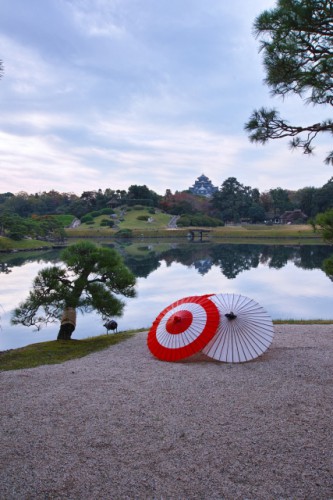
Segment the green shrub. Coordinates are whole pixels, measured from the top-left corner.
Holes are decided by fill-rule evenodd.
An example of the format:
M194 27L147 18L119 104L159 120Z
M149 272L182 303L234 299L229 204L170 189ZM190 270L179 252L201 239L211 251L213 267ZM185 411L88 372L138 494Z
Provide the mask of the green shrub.
M137 215L137 220L144 221L148 221L149 217L148 215L139 215L138 217Z
M22 240L24 237L25 236L21 233L13 229L13 230L8 232L8 237L13 240L18 241Z
M85 215L86 216L90 216L95 218L96 217L103 215L110 215L114 213L115 213L113 209L108 207L98 210L92 211Z
M114 221L112 220L106 219L102 219L100 223L100 226L109 227L113 227L114 225Z
M93 221L93 216L91 214L87 214L81 218L81 222L84 223L92 223Z
M115 213L115 211L111 208L107 207L109 208L105 208L100 210L102 216L103 215L110 215Z
M201 226L204 227L213 227L224 226L224 222L222 220L204 215L198 214L196 215L183 215L179 218L177 222L177 226L182 227L190 226L197 227Z
M191 220L189 216L182 215L177 221L177 226L180 227L184 227L191 226Z

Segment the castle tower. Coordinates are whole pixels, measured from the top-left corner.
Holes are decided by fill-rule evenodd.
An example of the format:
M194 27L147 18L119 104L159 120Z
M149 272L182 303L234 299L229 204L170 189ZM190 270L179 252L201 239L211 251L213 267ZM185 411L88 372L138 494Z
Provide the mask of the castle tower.
M214 194L214 192L218 191L218 187L213 186L213 185L209 178L203 174L199 177L198 177L193 186L190 187L189 190L191 193L199 196L210 197Z

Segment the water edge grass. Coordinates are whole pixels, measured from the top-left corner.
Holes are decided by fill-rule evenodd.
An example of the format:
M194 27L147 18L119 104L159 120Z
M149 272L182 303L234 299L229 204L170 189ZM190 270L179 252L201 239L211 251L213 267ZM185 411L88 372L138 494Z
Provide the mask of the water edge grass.
M58 364L66 361L83 357L98 351L103 350L128 339L140 331L144 331L147 329L140 329L133 331L128 331L115 334L106 335L106 334L94 337L90 337L79 340L74 339L67 341L56 340L31 344L23 347L6 351L0 352L0 371L17 370L19 369L32 368L43 365Z

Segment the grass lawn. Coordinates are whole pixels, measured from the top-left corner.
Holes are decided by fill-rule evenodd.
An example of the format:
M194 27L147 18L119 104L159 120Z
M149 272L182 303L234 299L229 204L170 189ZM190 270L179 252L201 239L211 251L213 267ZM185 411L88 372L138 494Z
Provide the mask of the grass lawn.
M59 215L54 215L53 217L60 222L63 226L64 227L66 227L70 225L76 217L72 215L66 214L61 214Z
M227 226L216 228L213 231L214 236L242 237L251 238L305 238L322 240L319 233L314 233L312 227L309 225L276 225L272 226L260 225L244 225L242 226Z
M147 208L140 210L131 210L127 211L124 217L124 221L118 222L119 229L134 229L138 230L142 229L151 230L163 228L166 228L172 216L158 211L154 214L150 214ZM151 222L140 220L137 218L141 216L146 216L151 218Z
M83 357L94 352L100 351L127 339L133 336L135 332L124 332L122 333L98 336L80 340L58 341L59 340L32 344L21 348L0 352L0 370L6 371L27 368L32 368L43 365L54 364L58 364L69 360Z
M159 211L154 214L149 214L149 208L144 207L141 209L130 208L126 210L125 214L121 215L118 212L119 218L115 219L111 218L111 220L115 220L117 226L116 230L121 229L138 229L136 230L144 229L165 228L172 217ZM93 224L82 223L77 229L71 232L74 233L81 230L85 230L89 231L98 229L99 230L110 233L114 231L100 225L102 220L106 219L110 220L110 216L106 215L102 215L94 218ZM144 221L137 218L141 216L145 216L151 218L153 222Z
M28 239L18 240L20 241L13 240L6 237L0 237L0 250L3 251L21 250L25 250L41 248L47 248L52 246L51 242L39 241L41 240Z

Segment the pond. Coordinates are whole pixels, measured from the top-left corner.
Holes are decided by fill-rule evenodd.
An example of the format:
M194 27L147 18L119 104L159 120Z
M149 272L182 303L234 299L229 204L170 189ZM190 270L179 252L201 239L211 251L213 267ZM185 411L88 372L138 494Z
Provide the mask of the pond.
M126 263L137 276L137 298L124 300L126 304L123 317L117 319L119 330L149 328L156 317L164 308L176 300L187 296L211 293L236 293L252 298L262 306L273 319L333 319L333 283L321 268L323 260L332 254L332 248L323 245L303 246L216 244L200 242L187 243L154 241L118 245L117 249L122 253ZM11 312L28 294L33 278L41 268L59 262L59 252L50 251L41 253L1 255L0 325L0 350L5 350L43 341L56 339L58 328L56 323L36 332L31 328L10 325ZM78 339L101 334L106 332L101 318L94 312L85 315L79 314L76 329L72 337Z

